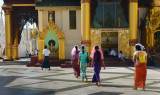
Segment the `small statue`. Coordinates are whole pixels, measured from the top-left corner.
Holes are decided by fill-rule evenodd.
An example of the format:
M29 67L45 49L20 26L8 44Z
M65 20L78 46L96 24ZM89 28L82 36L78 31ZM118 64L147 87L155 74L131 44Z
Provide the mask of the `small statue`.
M53 43L51 43L50 49L52 52L54 48Z

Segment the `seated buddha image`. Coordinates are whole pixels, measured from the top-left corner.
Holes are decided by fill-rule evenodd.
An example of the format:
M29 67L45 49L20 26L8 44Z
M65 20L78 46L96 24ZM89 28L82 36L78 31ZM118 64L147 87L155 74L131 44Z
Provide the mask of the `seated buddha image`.
M51 48L49 48L51 52L54 52L55 51L54 47L55 45L55 41L54 40L50 40L48 43L50 47Z
M112 41L110 41L108 37L107 37L105 41L102 41L102 47L106 48L111 46L112 45Z

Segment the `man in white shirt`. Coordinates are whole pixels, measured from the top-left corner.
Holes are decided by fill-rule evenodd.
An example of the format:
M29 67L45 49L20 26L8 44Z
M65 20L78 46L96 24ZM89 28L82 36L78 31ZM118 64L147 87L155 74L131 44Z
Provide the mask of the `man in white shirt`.
M115 57L116 55L117 57L117 53L113 50L111 50L110 55L111 56Z
M49 68L49 70L51 70L50 67L49 60L49 56L50 52L47 48L47 46L45 46L45 49L43 51L44 56L45 56L43 64L42 63L41 67L43 71L43 68Z
M125 57L123 53L121 52L123 51L120 51L119 56L120 59L124 61L125 61Z

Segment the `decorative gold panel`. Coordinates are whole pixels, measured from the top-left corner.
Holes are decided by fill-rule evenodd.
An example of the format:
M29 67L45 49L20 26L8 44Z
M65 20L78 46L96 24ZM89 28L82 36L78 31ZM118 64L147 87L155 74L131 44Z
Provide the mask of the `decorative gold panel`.
M160 6L160 0L153 0L154 4L154 6Z
M160 11L156 11L156 12L153 13L155 14L151 14L149 25L149 28L152 30L156 30L156 28L158 28L160 24Z
M30 30L30 38L34 38L34 39L38 38L38 30Z
M152 3L150 7L151 7L149 10L149 11L146 17L147 22L146 27L146 46L150 48L155 47L156 47L157 43L156 45L154 38L155 38L155 35L154 35L157 30L158 27L159 29L160 25L160 0L152 0L152 2L150 3Z
M95 45L99 45L97 46L101 47L101 32L98 30L91 30L91 50L94 46Z
M117 37L118 35L118 51L119 49L118 54L120 50L121 51L126 55L124 56L127 56L128 57L130 52L129 49L129 29L108 29L110 31L115 30L111 33L112 32L108 32L108 33L113 34L109 36L112 36ZM106 34L108 35L107 32L104 32L102 30L104 29L91 29L91 49L92 49L94 45L97 45L101 47L104 45L100 43L102 43L101 40L101 36L105 36L103 35ZM112 47L117 47L117 45L115 44L111 44L114 46ZM107 31L107 29L105 30L106 31Z
M119 35L119 45L118 43L119 47L119 51L121 51L126 55L124 56L129 56L129 31L127 30L124 30L120 31L118 35Z
M65 39L64 34L64 32L60 30L57 26L57 24L55 25L53 21L51 23L50 21L46 27L44 27L42 33L40 30L38 34L40 35L38 35L40 40L41 39L42 40L43 38L43 41L51 28L55 33L59 39Z

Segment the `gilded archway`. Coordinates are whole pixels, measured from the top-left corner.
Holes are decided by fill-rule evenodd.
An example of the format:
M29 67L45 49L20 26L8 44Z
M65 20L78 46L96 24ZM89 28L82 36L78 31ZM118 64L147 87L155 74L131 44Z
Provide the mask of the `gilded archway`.
M39 60L43 60L44 57L43 56L42 52L44 48L44 40L47 35L51 29L52 29L58 38L59 46L59 59L65 59L65 41L64 32L60 30L60 29L52 20L52 18L53 20L52 15L50 15L50 23L49 21L48 25L46 25L43 29L43 30L38 32L38 42L39 56L38 54Z

